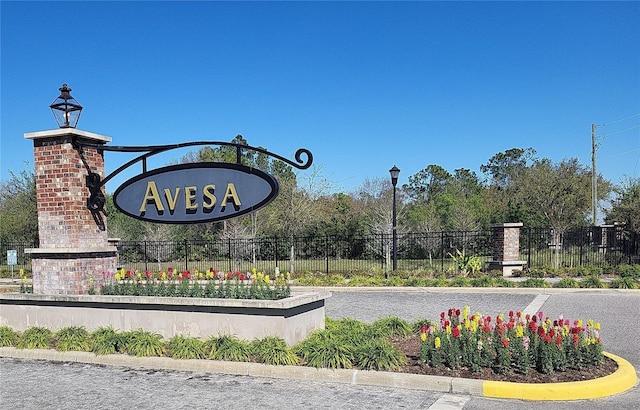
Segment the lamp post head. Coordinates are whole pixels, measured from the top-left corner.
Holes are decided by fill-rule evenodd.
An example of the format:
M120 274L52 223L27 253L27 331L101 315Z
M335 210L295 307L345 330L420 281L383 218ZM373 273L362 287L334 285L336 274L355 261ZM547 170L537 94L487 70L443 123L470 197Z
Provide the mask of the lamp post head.
M389 171L391 178L392 185L395 187L397 184L398 179L400 171L400 169L395 166L397 165L394 165Z
M65 83L59 90L61 92L60 96L56 98L50 106L55 119L60 128L75 128L78 122L83 107L70 94L71 90Z

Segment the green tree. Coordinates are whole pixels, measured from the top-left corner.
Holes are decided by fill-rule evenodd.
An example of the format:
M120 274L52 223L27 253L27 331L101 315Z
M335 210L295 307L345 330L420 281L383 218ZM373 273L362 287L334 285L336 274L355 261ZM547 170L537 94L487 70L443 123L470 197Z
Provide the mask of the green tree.
M623 223L627 229L636 232L640 232L640 178L631 178L627 177L619 185L614 188L615 197L612 202L611 208L606 213L605 221L610 224L617 223Z
M561 234L571 227L586 225L591 207L591 170L578 162L578 158L564 159L559 163L554 163L547 158L538 160L515 179L522 201L531 209L538 209L544 217L547 225L553 228L556 233ZM611 184L599 176L598 183L599 199L604 199L608 197L611 191Z
M9 170L11 178L0 183L0 242L21 241L35 244L38 240L38 225L36 192L35 175L33 171L25 170L17 174Z

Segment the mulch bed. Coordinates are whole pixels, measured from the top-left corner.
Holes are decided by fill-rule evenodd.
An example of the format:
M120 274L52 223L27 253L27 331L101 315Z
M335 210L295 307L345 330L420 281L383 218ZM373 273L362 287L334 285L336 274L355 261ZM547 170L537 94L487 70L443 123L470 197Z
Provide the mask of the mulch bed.
M463 378L526 383L553 383L589 380L606 376L612 374L617 370L617 363L605 356L602 366L596 367L591 367L579 370L568 370L564 372L555 372L551 374L544 374L532 369L525 375L513 372L505 374L499 374L495 373L490 369L484 368L479 372L474 372L467 368L451 369L442 366L439 368L434 368L424 365L420 360L420 349L421 341L419 336L413 336L407 339L395 339L391 341L398 349L406 355L407 359L407 365L397 370L398 372L416 374Z

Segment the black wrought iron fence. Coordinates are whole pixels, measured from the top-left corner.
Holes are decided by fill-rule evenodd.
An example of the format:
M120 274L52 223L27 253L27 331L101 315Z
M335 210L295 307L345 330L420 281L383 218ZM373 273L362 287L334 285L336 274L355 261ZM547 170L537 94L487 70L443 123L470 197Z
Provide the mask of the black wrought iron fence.
M277 268L281 271L337 273L348 274L388 270L391 263L392 236L388 234L346 237L330 236L298 237L289 238L267 237L234 239L230 238L207 241L194 241L120 242L118 246L120 264L127 269L152 270L165 270L169 268L205 271L210 268L219 271L248 270L253 267L273 271ZM491 230L468 232L400 233L398 240L398 270L446 270L452 262L452 255L459 251L488 260L492 255Z
M640 247L639 234L623 229L623 226L613 225L613 226L573 228L564 232L556 232L552 229L525 228L521 230L520 241L520 251L521 259L527 261L527 266L535 268L542 267L570 268L585 266L594 266L603 267L639 263Z
M255 268L272 272L278 269L282 272L292 271L298 273L306 272L339 273L346 275L391 270L392 236L388 234L373 235L344 237L331 236L297 237L290 238L272 237L244 238L240 239L226 238L208 241L153 241L119 242L118 249L120 266L127 269L162 271L168 268L205 271L211 268L226 272L235 270L246 271ZM520 258L531 268L548 267L611 266L640 263L640 239L638 234L624 230L621 226L575 228L559 234L550 229L523 228L520 232ZM457 251L489 261L493 254L492 230L475 231L453 231L422 233L400 233L398 239L398 270L413 270L448 271L453 265L453 256L457 256ZM16 250L18 258L14 269L31 270L31 258L23 249L37 248L37 244L15 243L0 243L0 252L4 259L0 264L0 270L9 271L6 259L7 250Z

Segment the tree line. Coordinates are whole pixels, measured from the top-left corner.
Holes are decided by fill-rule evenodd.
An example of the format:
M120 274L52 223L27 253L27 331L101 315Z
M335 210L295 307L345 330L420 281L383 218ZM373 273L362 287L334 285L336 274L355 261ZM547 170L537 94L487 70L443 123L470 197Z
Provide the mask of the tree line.
M573 157L556 162L546 158L539 158L533 148L513 148L494 155L480 166L481 175L467 168L448 170L437 164L430 164L409 178L407 183L397 188L397 223L399 232L471 231L486 228L492 223L521 222L528 228L553 228L554 232L561 233L572 227L592 225L592 170ZM325 235L345 238L392 232L392 186L389 178L369 178L352 192L332 192L332 182L323 177L321 169L315 168L298 173L285 163L258 152L247 150L242 153L242 163L262 170L275 176L280 185L280 194L270 205L249 215L225 221L187 225L168 225L141 221L118 212L108 193L105 211L109 236L127 241L194 240L221 238L252 238L260 236L284 237ZM24 241L36 243L38 238L34 171L23 170L0 184L0 242ZM598 203L605 205L599 211L606 223L623 223L631 231L640 232L640 178L628 177L616 185L598 174L597 179ZM216 148L205 146L182 157L176 162L236 162L235 147L221 146ZM239 134L231 142L248 146L246 139Z

